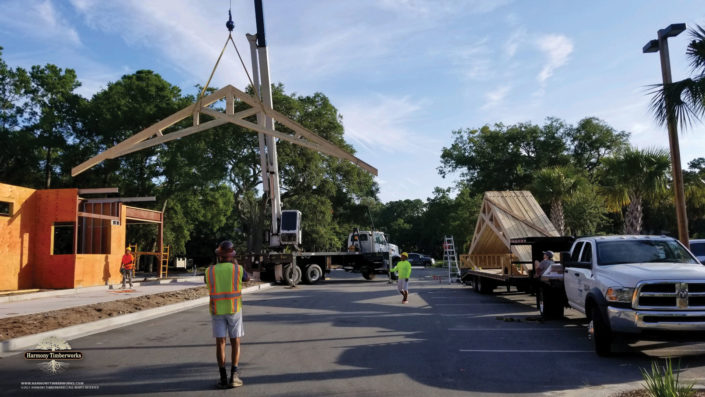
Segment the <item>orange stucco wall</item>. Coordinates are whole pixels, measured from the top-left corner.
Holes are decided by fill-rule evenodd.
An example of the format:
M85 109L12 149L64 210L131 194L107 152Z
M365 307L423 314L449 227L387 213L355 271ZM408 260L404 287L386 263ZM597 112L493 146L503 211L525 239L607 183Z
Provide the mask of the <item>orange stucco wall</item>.
M37 190L34 195L38 205L35 220L35 241L32 258L34 266L34 282L35 288L74 288L74 270L75 254L57 255L52 255L52 227L55 222L76 222L78 189L52 189L50 190Z
M33 283L32 263L30 256L33 237L33 222L35 209L34 200L31 199L35 190L16 186L0 184L0 201L13 203L13 212L11 216L0 216L0 290L11 290L32 288Z
M121 225L110 225L110 249L108 254L80 254L52 255L53 226L55 222L76 222L78 197L78 189L63 189L37 190L4 184L0 184L0 200L13 203L13 213L11 217L0 216L0 290L12 290L34 288L44 288L55 289L93 286L119 282L121 278L119 270L121 257L124 252L126 227L125 210L121 204Z
M110 235L110 254L80 254L76 256L75 269L75 287L80 287L100 285L106 285L106 283L117 283L121 281L122 277L119 270L120 270L121 259L125 249L126 229L125 208L121 203L120 216L120 226L112 225Z

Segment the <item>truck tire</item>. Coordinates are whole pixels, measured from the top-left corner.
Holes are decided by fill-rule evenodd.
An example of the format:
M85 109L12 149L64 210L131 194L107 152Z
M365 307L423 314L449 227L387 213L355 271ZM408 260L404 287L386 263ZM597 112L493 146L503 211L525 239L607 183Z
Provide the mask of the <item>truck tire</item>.
M476 280L478 287L477 287L480 293L483 294L491 294L493 291L495 287L493 283L491 281L487 280L482 277L478 277Z
M289 265L284 266L283 273L283 280L285 284L292 285L296 285L300 283L302 275L301 273L301 269L297 266L291 264L287 264Z
M364 267L360 269L360 271L363 277L367 280L372 280L374 279L376 275L373 270L367 267Z
M611 347L613 336L608 324L606 324L597 305L594 305L591 310L591 318L592 338L594 345L595 351L598 355L603 357L611 355Z
M323 278L323 272L320 266L316 264L312 264L307 266L304 272L303 277L304 281L308 284L314 284Z
M479 285L478 281L479 277L475 276L472 279L472 286L474 291L479 293L480 292Z
M563 304L558 295L554 290L546 286L540 286L537 292L537 307L542 317L546 319L559 319L563 317L564 313L564 309Z

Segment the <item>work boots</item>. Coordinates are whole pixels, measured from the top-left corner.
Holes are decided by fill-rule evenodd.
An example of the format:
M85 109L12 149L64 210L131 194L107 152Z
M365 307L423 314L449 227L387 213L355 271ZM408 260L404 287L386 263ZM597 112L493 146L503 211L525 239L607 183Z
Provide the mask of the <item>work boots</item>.
M232 387L228 381L227 374L225 367L219 367L220 376L220 380L217 384L216 386L220 389L227 389Z
M242 386L243 384L242 380L239 377L239 375L237 371L232 371L231 374L229 381L229 385L231 388L238 387Z

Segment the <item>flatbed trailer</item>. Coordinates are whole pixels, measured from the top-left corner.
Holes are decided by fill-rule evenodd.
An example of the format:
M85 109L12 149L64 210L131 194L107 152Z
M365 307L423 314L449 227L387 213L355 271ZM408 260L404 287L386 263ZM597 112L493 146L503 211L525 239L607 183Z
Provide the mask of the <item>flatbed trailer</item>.
M559 253L568 250L576 238L568 236L566 237L527 237L511 239L509 252L527 251L524 247L529 249L525 254L530 254L531 260L527 261L518 260L515 254L508 253L504 256L498 255L486 256L486 260L492 260L484 263L481 256L476 256L475 261L479 266L475 268L464 267L461 271L461 280L468 285L472 285L475 290L481 293L491 293L496 287L505 286L508 292L514 286L518 291L533 292L536 287L534 261L542 261L543 252L549 250L555 252L555 262L560 263ZM468 260L467 255L461 255L461 263ZM497 268L497 257L502 266ZM491 268L483 268L483 263Z
M378 252L366 253L350 251L311 252L297 251L288 253L242 254L237 256L238 262L243 265L250 271L260 275L273 276L272 279L281 279L288 284L298 284L301 280L308 284L314 284L324 279L334 266L339 266L348 270L359 271L366 280L373 280L377 274L388 274L391 262L391 254ZM281 276L277 277L279 271Z

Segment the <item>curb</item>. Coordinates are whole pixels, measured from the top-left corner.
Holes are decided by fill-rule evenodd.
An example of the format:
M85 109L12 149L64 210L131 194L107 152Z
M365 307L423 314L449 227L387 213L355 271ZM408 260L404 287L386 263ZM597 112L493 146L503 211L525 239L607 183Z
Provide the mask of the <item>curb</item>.
M7 340L0 342L0 357L5 357L20 353L20 349L34 346L45 338L59 334L62 339L67 341L90 335L157 318L198 306L207 304L209 300L208 296L196 299L165 306L158 307L115 317L107 318L87 323L70 326L32 335L28 335ZM242 290L243 294L254 292L261 290L270 288L276 284L273 283L249 287Z
M6 296L0 296L0 303L6 303L44 298L58 296L69 295L89 291L109 290L120 289L121 284L119 283L114 284L76 288L21 294ZM132 284L136 287L140 286L168 284L202 280L203 278L198 276L197 277L190 276L171 279L170 278L135 282Z

